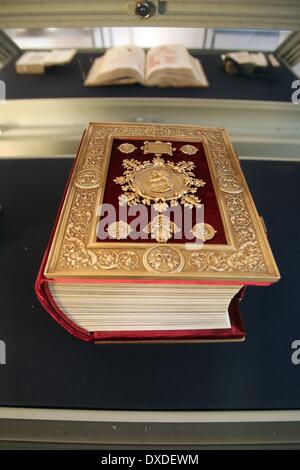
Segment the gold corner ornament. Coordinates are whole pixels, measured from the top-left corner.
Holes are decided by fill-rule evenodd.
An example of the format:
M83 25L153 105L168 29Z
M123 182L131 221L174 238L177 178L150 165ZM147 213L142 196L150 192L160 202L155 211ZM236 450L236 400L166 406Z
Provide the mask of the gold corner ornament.
M123 143L118 146L118 150L122 152L123 153L128 154L134 152L137 148L136 146L131 143L125 142L127 143Z
M200 222L202 223L195 224L192 229L191 231L196 238L200 240L205 241L204 242L213 238L217 232L211 224L206 223Z

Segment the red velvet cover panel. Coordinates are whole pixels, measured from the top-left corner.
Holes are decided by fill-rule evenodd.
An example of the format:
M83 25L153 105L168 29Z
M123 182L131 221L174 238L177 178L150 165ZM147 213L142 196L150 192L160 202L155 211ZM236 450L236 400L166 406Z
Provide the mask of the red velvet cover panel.
M162 141L171 142L174 149L172 157L164 154L161 157L166 161L171 160L176 164L181 161L192 161L195 165L193 171L196 178L204 180L206 184L203 188L198 189L197 194L204 205L204 221L213 226L217 233L211 240L207 240L205 244L226 244L226 239L223 225L210 173L208 164L203 145L201 142L188 142L199 150L195 155L184 155L179 148L188 143L184 141L180 142L167 139L161 139ZM144 143L144 139L140 140L136 139L118 139L113 139L110 161L108 169L108 173L103 200L103 203L107 203L111 204L115 207L118 221L118 207L119 205L118 198L122 193L120 185L113 182L115 178L123 175L124 168L121 163L126 159L133 159L142 162L151 160L156 156L153 154L144 154L141 148ZM123 154L118 148L121 144L127 142L132 144L137 148L131 154ZM167 243L183 243L195 241L195 238L188 240L184 238L175 240L173 236ZM193 225L196 221L196 210L191 208L192 213ZM135 240L135 242L152 242L150 234L148 240L142 239ZM131 238L118 240L121 243L128 243ZM133 217L128 216L128 224L132 221ZM101 240L103 242L111 242L111 239ZM150 220L150 209L148 209Z

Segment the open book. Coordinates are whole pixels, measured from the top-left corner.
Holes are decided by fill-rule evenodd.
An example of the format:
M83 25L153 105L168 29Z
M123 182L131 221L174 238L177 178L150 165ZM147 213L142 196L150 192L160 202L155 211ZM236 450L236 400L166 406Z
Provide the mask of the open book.
M15 65L17 73L22 74L44 74L46 67L66 64L70 62L76 53L76 49L66 49L64 50L40 51L27 51L17 60Z
M191 56L183 45L169 45L152 48L146 53L142 48L135 46L126 46L111 48L102 56L96 59L93 64L84 83L85 86L116 85L139 83L148 86L173 87L205 87L209 86L207 79L199 60Z

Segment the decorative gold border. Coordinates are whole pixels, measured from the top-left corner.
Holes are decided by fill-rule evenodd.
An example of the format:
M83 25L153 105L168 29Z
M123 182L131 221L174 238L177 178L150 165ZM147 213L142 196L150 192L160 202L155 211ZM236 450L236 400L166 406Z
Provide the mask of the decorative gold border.
M44 273L47 278L71 277L114 278L178 278L183 279L250 282L273 282L279 279L279 273L248 187L241 170L238 159L224 129L188 126L125 123L90 123L81 146L56 229ZM103 197L113 138L132 139L158 139L164 141L203 142L206 155L223 223L227 241L227 245L205 244L202 249L193 249L192 243L187 250L184 244L173 244L144 243L96 242L97 209ZM148 249L155 246L155 251ZM150 252L151 259L146 258Z

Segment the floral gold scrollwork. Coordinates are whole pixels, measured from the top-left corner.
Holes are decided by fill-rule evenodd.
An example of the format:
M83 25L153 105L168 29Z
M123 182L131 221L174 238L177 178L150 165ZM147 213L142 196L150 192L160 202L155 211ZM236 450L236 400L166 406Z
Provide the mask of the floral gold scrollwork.
M264 272L266 269L261 251L255 241L247 241L240 247L239 251L228 256L227 261L229 267L233 270L237 270L241 272Z
M98 137L93 135L91 139L88 146L87 151L83 164L83 169L90 168L99 168L99 167L103 161L103 158L107 141L107 136Z
M82 222L82 223L90 221L92 214L91 212L83 209L76 209L71 213L70 217L77 222Z
M189 259L189 263L191 267L199 272L231 272L235 271L244 272L265 272L266 268L263 257L256 243L250 241L243 244L238 251L231 254L226 254L226 252L212 252L208 253L196 252L191 253Z
M61 255L59 260L58 265L61 269L71 268L75 269L88 268L97 269L97 255L93 251L86 249L85 243L81 240L77 238L73 237L68 237L65 241L63 245Z
M73 237L83 239L85 238L86 228L87 230L87 224L85 223L80 223L71 221L67 226L66 231L67 238L68 237Z
M120 251L116 250L108 249L93 250L86 248L85 243L80 239L73 237L68 237L65 241L58 264L60 269L66 269L68 268L79 269L83 267L87 268L108 270L117 269L133 270L137 267L139 260L138 254L130 250L124 250Z
M202 272L200 271L205 271L207 268L207 257L205 254L197 252L193 252L190 256L189 261L190 266L197 271Z
M225 253L221 252L212 252L207 255L208 262L208 266L209 266L211 270L216 271L222 272L227 270L228 266L226 257Z
M248 227L238 226L236 230L237 238L240 243L245 243L243 242L255 240L255 232L253 228L252 227Z
M132 270L137 268L138 262L138 258L137 254L133 251L124 251L119 254L119 266L127 270Z
M100 268L106 270L113 269L118 267L118 253L113 250L109 250L103 249L98 252L97 253L97 263Z

